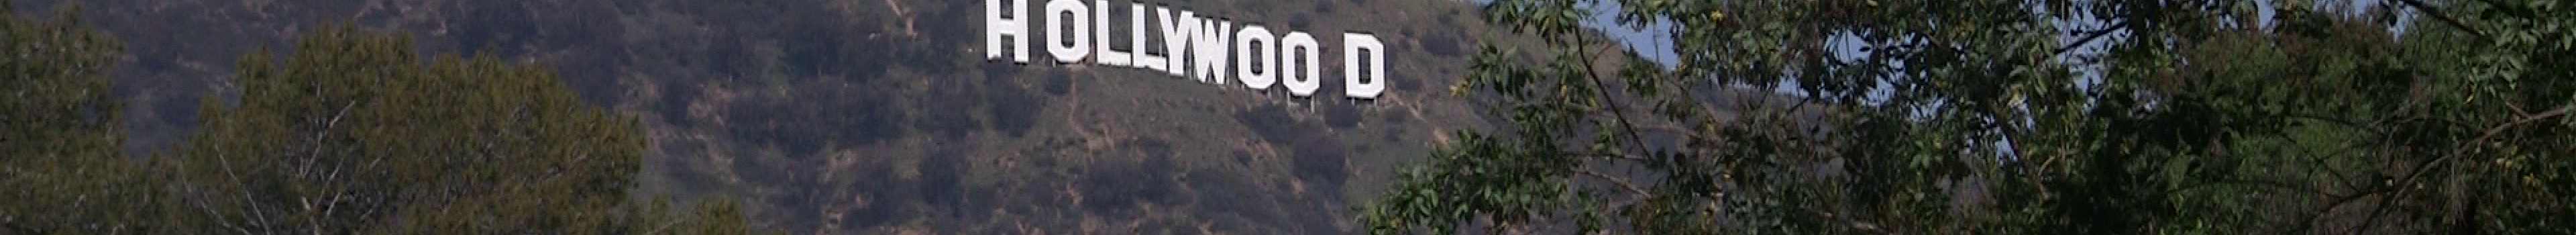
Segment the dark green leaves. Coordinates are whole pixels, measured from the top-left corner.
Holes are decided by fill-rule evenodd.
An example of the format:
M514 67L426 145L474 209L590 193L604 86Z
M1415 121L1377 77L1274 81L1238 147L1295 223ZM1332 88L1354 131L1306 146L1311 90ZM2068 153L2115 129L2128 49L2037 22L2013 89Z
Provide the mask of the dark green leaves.
M2576 117L2576 52L2576 15L2544 10L2565 7L2549 1L2470 1L2441 3L2449 12L2410 3L2362 7L2295 1L2252 6L2245 1L1620 1L1622 28L1657 19L1675 21L1671 38L1683 60L1668 69L1647 65L1633 53L1612 53L1600 35L1568 19L1588 14L1580 7L1609 1L1501 1L1488 6L1489 17L1553 44L1533 51L1486 50L1462 94L1495 100L1494 114L1514 122L1496 134L1465 134L1445 152L1401 181L1399 190L1371 209L1404 208L1442 213L1373 213L1368 221L1385 233L1462 228L1524 232L1680 234L1741 233L2022 233L2067 234L2221 233L2565 233L2571 209L2569 168L2576 155ZM1491 190L1573 197L1544 211L1492 206ZM2409 30L2393 30L2393 10L2420 13ZM1518 190L1546 179L1566 180L1554 190Z

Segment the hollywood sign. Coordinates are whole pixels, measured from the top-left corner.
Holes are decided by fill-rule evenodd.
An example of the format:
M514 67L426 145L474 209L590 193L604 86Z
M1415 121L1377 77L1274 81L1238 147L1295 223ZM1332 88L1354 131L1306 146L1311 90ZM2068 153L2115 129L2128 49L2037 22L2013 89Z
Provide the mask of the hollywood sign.
M1299 97L1311 97L1323 84L1319 55L1322 47L1315 37L1303 31L1287 30L1287 34L1277 34L1270 28L1244 21L1239 27L1224 19L1199 16L1193 12L1130 2L1122 26L1111 24L1120 14L1113 14L1116 5L1107 0L1097 0L1087 6L1082 0L1047 0L1037 17L1031 17L1027 0L985 0L985 58L997 61L1007 55L1011 61L1022 64L1031 62L1030 38L1044 40L1044 50L1058 64L1084 63L1151 70L1211 84L1225 84L1232 81L1254 90L1267 90L1275 86L1284 86L1290 94ZM1344 32L1341 39L1342 87L1347 98L1374 99L1385 91L1385 53L1383 44L1373 35L1357 32ZM1123 49L1112 39L1114 32L1125 32L1127 40ZM1160 45L1149 45L1150 36L1160 36ZM1038 36L1031 36L1033 26L1044 32ZM1034 19L1043 19L1053 24L1042 24Z

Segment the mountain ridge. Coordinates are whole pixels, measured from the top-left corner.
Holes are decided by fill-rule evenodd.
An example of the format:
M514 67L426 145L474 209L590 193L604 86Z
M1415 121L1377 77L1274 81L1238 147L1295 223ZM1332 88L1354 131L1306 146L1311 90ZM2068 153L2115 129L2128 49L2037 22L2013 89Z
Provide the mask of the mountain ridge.
M652 144L641 190L744 201L756 225L796 234L1065 234L1069 233L1304 234L1356 233L1349 209L1385 183L1396 165L1420 158L1443 133L1487 126L1464 99L1441 91L1463 73L1472 34L1503 34L1480 23L1470 3L1454 1L1169 1L1152 3L1250 22L1321 32L1362 31L1378 34L1389 48L1389 89L1382 99L1354 103L1329 88L1315 98L1293 98L1276 89L1264 91L1206 84L1146 70L984 60L981 53L980 2L898 0L620 1L376 0L364 1L164 0L20 1L21 11L32 13L73 2L82 4L83 20L125 40L130 47L116 71L118 96L133 100L127 125L136 134L128 149L153 150L191 129L198 104L239 96L227 77L240 54L282 47L301 32L346 23L368 31L410 35L428 52L496 56L512 61L552 65L585 100L643 120Z

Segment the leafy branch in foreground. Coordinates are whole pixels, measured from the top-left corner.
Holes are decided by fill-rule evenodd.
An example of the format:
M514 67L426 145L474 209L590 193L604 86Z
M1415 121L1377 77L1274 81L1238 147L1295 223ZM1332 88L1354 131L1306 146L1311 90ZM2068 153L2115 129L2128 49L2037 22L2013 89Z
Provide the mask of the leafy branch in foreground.
M1488 46L1464 84L1510 125L1490 133L1460 133L1424 165L1408 171L1361 218L1378 234L1485 232L1493 233L1782 234L1960 233L2121 234L2172 233L2569 233L2576 203L2576 120L2565 113L2576 105L2576 47L2565 36L2576 24L2576 14L2543 12L2546 3L2501 1L2382 4L2362 8L2302 1L2257 5L2242 1L1886 1L1499 0L1486 6L1489 19L1550 41L1550 47L1524 53ZM1678 58L1668 65L1649 62L1579 24L1600 4L1618 4L1618 16L1631 30L1665 20ZM2409 10L2436 17L2415 24L2392 12ZM2395 30L2397 24L2453 25Z

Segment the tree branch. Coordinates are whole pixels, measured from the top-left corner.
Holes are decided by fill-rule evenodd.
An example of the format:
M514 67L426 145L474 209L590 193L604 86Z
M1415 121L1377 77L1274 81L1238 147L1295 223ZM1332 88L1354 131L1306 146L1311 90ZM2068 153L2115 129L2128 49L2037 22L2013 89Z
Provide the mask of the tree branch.
M1620 103L1609 92L1610 87L1599 80L1601 76L1593 66L1596 55L1588 53L1589 47L1581 44L1589 40L1577 40L1577 53L1587 54L1582 59L1582 66L1587 74L1586 79L1590 81L1595 87L1594 91L1606 104L1628 138L1631 146L1638 148L1645 148L1646 142L1636 133L1636 129L1630 120L1625 115ZM1577 39L1583 39L1579 34Z
M2068 45L2061 47L2049 54L2052 56L2061 55L2072 50L2091 43L2091 42L2118 30L2127 28L2132 24L2131 20L2124 20L2120 22L2099 30L2092 31L2087 35Z
M2413 187L2398 187L2397 182L2413 182L2436 166L2468 153L2472 146L2501 134L2510 128L2549 118L2566 115L2572 111L2576 111L2576 105L2570 105L2537 114L2525 116L2519 119L2487 128L2480 137L2463 142L2450 153L2439 158L2422 164L2402 178L2395 178L2374 187L2376 189L2362 192L2344 197L2329 204L2310 217L2308 224L2301 226L2302 230L2313 225L2314 219L2344 203L2364 196L2381 193L2390 193L2382 198L2379 206L2383 208L2397 197L2402 196ZM2374 211L2371 219L2375 220L2379 212Z
M2409 172L2407 177L2399 178L2399 180L2410 182L2421 176L2435 166L2467 153L2471 149L2475 149L2472 145L2478 144L2494 137L2513 127L2526 124L2543 119L2566 115L2572 110L2576 110L2576 105L2570 105L2533 115L2531 115L2486 129L2479 137L2463 142L2450 153L2435 160L2424 164Z
M2424 14L2435 18L2445 23L2461 29L2481 39L2489 37L2474 27L2470 26L2466 22L2447 15L2440 11L2419 0L2397 0L2400 2L2413 8Z
M1611 176L1586 168L1578 167L1577 172L1585 175L1597 177L1603 179L1621 187L1635 194L1639 198L1651 197L1654 194L1642 187L1625 180L1625 178Z

